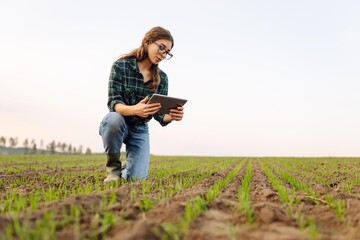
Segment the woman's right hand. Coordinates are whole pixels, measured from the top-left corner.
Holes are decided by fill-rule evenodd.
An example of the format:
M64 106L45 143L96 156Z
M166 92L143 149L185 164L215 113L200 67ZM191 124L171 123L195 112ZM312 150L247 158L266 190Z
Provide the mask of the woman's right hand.
M134 105L134 115L145 118L156 113L156 112L160 110L161 106L160 103L153 103L147 104L148 98L148 96L145 97L145 98L141 100L138 104Z

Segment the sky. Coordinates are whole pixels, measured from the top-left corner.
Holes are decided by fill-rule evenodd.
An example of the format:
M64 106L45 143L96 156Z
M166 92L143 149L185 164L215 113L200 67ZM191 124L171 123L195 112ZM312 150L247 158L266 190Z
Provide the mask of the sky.
M174 38L173 59L160 62L159 66L169 77L169 95L188 99L183 120L163 127L153 119L150 123L151 153L157 155L230 156L360 156L360 1L311 0L299 1L278 0L270 1L215 0L149 1L95 1L89 0L69 1L19 1L5 0L0 2L0 137L19 137L19 146L26 138L49 142L53 140L90 148L94 152L103 152L102 141L98 133L99 123L107 113L107 89L111 66L115 58L140 46L141 41L147 31L154 26L161 26L169 30Z

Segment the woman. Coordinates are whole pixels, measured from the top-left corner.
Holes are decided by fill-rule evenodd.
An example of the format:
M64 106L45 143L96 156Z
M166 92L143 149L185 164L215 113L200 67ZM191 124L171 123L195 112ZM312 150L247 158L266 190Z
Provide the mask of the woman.
M103 119L100 125L99 132L102 138L107 160L106 168L108 174L104 182L115 181L121 177L126 180L143 179L147 179L150 156L150 151L148 121L153 117L163 126L165 126L174 120L179 122L183 117L183 107L179 107L171 110L169 114L161 114L157 112L161 107L159 103L146 104L149 98L153 93L157 93L167 95L168 91L168 80L167 76L163 71L159 69L158 64L165 59L169 59L173 56L170 52L174 45L173 37L169 31L161 27L154 27L145 34L140 47L121 57L112 65L110 76L108 94L108 107L110 111ZM120 150L123 143L126 145L126 166L122 166L120 159Z

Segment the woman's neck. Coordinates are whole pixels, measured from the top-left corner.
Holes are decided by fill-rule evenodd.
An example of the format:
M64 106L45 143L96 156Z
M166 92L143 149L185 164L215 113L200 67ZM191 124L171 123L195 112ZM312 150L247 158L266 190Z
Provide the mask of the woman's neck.
M139 70L143 70L148 71L151 69L152 65L151 61L147 58L139 62L138 63Z

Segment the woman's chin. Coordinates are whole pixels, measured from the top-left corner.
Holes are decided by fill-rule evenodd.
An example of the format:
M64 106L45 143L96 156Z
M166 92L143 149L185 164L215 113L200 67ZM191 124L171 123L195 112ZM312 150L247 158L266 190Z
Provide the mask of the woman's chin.
M153 58L155 59L151 60L152 64L157 65L161 62L161 59L157 58Z

